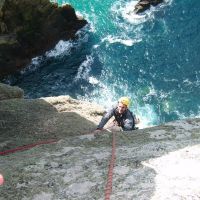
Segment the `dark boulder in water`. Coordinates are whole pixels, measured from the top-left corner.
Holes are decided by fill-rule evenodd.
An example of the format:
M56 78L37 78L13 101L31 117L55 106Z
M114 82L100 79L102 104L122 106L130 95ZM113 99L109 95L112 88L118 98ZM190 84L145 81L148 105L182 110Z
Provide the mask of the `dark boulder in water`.
M141 13L150 8L150 6L156 6L164 1L162 0L140 0L136 5L134 11L136 14Z
M66 40L75 38L75 33L81 28L87 24L87 21L77 16L74 9L69 5L65 5L61 7L54 3L49 2L49 0L2 0L0 3L0 79L6 75L12 74L21 69L30 63L31 59L36 56L40 55L54 47L57 42L62 39Z

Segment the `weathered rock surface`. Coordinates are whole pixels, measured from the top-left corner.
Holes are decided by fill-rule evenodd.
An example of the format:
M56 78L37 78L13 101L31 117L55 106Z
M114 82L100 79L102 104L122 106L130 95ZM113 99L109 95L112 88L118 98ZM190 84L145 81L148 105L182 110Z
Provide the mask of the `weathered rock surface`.
M0 152L19 146L53 138L60 139L57 143L53 144L41 145L26 151L21 151L0 157L0 173L4 175L5 181L4 185L0 187L1 194L0 200L15 199L31 200L46 199L50 200L59 199L81 200L104 199L104 192L107 179L108 165L111 155L112 133L107 131L103 131L96 136L90 133L96 127L96 123L100 120L103 110L101 107L90 103L73 99L67 96L61 96L59 97L51 97L32 100L18 99L13 99L0 101ZM120 200L125 199L130 200L134 199L139 200L199 199L200 195L200 176L199 172L200 164L200 119L186 119L188 120L176 121L155 127L128 132L120 132L116 133L116 161L114 170L112 194L111 199Z
M17 87L13 87L5 84L0 83L0 100L10 99L15 98L23 98L24 94L24 92L21 88Z
M31 59L36 56L40 55L54 47L57 42L62 39L65 40L72 39L75 37L75 33L87 23L87 21L76 16L75 11L70 5L65 5L62 7L58 7L58 5L51 3L47 0L1 0L0 7L0 79L4 76L15 72L30 63Z
M58 97L50 97L38 99L13 99L0 101L0 142L2 142L7 138L9 138L6 143L7 144L1 148L5 149L9 149L21 144L25 144L28 142L36 141L37 139L58 138L64 138L71 135L74 135L74 130L78 136L84 132L87 132L96 128L94 122L101 119L100 118L104 110L100 107L87 102L84 102L73 99L68 96L60 96ZM11 138L11 144L9 142ZM23 137L24 143L22 140Z
M156 6L164 1L162 0L140 0L135 6L134 12L137 13L135 14L141 13L150 8L150 6Z

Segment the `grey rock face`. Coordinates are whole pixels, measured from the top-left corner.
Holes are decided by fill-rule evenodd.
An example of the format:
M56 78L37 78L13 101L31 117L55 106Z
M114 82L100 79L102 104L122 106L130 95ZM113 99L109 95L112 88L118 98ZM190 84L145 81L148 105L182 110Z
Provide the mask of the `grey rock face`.
M112 133L105 130L95 135L91 134L104 111L97 106L86 102L75 100L69 97L62 96L60 97L52 97L33 100L14 99L10 100L0 101L0 118L4 113L4 118L0 119L5 121L4 126L0 126L0 152L19 146L53 138L60 140L56 143L37 146L29 150L18 152L0 157L0 173L4 175L5 181L4 185L0 187L1 192L0 200L9 199L21 199L25 200L40 199L72 199L81 200L104 199L104 193L112 147ZM120 200L125 199L130 200L134 199L139 200L197 199L199 199L200 195L199 183L200 177L199 173L200 163L199 155L200 153L200 119L189 119L187 120L177 121L165 124L155 127L128 132L116 132L116 158L113 177L113 183L111 199Z

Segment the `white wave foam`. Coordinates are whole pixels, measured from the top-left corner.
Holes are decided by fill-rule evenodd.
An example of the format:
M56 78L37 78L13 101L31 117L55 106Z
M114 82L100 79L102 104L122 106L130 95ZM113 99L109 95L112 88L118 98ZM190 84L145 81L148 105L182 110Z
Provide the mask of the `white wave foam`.
M194 83L188 79L184 79L186 80L183 80L183 84L187 85L188 86L195 84Z
M119 1L112 6L111 10L116 13L129 23L137 25L143 23L148 20L154 18L154 12L166 6L171 4L173 0L166 0L165 3L159 5L155 7L151 6L150 9L149 9L144 12L139 14L135 14L134 11L135 5L139 2L135 0L132 1L128 2L127 1L124 5L124 1Z
M139 24L145 22L147 20L147 16L151 13L150 12L144 13L139 15L134 13L134 8L138 1L134 1L126 3L125 7L122 7L121 10L121 14L124 19L128 22L132 24Z
M82 43L87 43L89 38L88 31L91 31L91 26L87 25L86 26L76 32L76 35L78 39L73 41L71 40L66 41L60 40L53 49L45 53L46 56L48 57L52 57L63 56L70 55L71 53L71 49L74 48L79 48Z
M88 101L94 102L102 106L106 109L110 108L113 104L115 104L119 96L117 96L117 94L113 86L109 84L107 84L107 80L104 84L104 80L102 83L102 80L96 80L95 78L95 82L96 86L95 90L91 91L88 93L86 92L84 97L82 96L78 96L78 99L80 99Z
M31 73L37 70L40 66L43 59L43 57L41 56L37 56L39 57L36 57L31 60L31 64L27 66L27 67L20 71L20 74L24 75L28 73Z
M139 42L143 40L139 39L123 39L119 37L115 36L108 35L108 36L102 39L102 42L106 41L110 43L110 44L115 43L119 43L123 44L127 46L133 46L134 44Z
M88 82L94 85L98 84L100 82L95 78L96 77L90 76L88 80L90 81Z
M138 126L141 130L143 128L150 127L157 124L159 120L157 115L155 111L154 110L153 106L149 104L145 104L144 106L136 108L136 116L139 117L140 120L140 124L139 122Z
M55 48L45 53L47 54L44 54L48 57L56 57L62 55L70 55L71 51L71 49L73 46L73 42L71 41L66 41L60 40L55 47Z
M83 15L80 11L76 10L76 16L78 16L80 18L84 18L84 13Z
M82 44L83 43L87 43L88 41L89 36L88 33L88 29L90 32L90 26L85 25L87 26L84 27L78 31L77 31L76 35L78 39L74 41L69 40L67 41L60 40L52 50L46 52L45 55L46 56L39 56L32 59L31 64L24 69L19 72L22 74L22 75L34 72L35 71L40 68L42 62L46 60L45 59L57 57L67 56L71 54L72 47L73 48L78 49Z
M88 80L89 78L89 74L91 70L91 66L93 62L93 58L90 54L89 56L86 56L86 60L81 64L78 70L76 77L75 76L74 81L76 81L80 79L83 79Z
M142 14L138 15L133 12L134 8L138 1L133 1L124 3L124 1L118 1L111 7L111 11L116 14L118 15L116 16L121 16L123 19L132 24L139 24L145 21L146 19L144 18L146 18L145 14Z
M62 41L62 40L58 42L54 49L51 50L46 52L45 55L46 56L39 56L32 59L30 65L29 64L28 66L19 72L23 75L31 73L35 71L40 68L41 64L45 59L53 57L68 55L70 55L71 51L71 49L73 46L74 45L73 42L69 41Z

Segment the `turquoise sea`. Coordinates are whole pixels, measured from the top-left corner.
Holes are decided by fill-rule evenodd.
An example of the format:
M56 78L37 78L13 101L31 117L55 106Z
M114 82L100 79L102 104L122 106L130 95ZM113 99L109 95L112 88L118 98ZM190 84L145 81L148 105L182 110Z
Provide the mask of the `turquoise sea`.
M96 102L106 107L108 107L121 96L128 96L132 99L131 110L139 116L142 122L140 127L145 127L155 125L174 120L192 117L200 117L200 11L200 4L198 0L167 0L159 6L139 15L135 15L132 11L137 1L133 0L109 0L105 1L95 0L58 0L58 4L70 3L76 10L78 15L81 15L88 20L89 25L77 33L77 40L73 41L60 41L55 48L48 52L44 55L33 59L32 64L17 77L11 80L11 84L19 86L24 89L27 98L36 98L45 96L70 95L76 98Z

